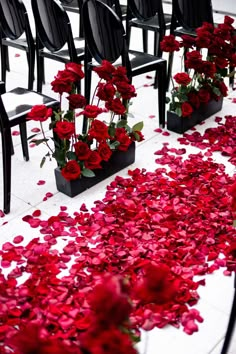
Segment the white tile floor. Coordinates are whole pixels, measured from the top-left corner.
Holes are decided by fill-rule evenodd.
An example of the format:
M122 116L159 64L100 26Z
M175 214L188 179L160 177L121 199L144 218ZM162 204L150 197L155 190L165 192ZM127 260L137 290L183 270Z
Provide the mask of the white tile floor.
M61 205L67 205L69 213L79 209L81 204L85 202L88 207L92 206L95 200L102 199L105 193L106 186L115 177L111 177L85 192L72 199L60 193L56 189L53 172L55 163L47 163L41 170L39 164L43 151L38 147L30 149L30 162L23 161L19 137L13 136L15 154L12 159L12 189L11 212L0 219L0 244L11 240L15 236L21 234L25 236L25 243L37 235L39 230L31 228L21 220L24 215L31 214L36 209L40 209L43 217L54 215L59 211ZM192 354L220 354L232 301L233 291L233 278L224 277L221 270L206 278L206 286L202 288L200 292L201 298L197 306L204 318L204 322L199 327L199 332L189 336L171 326L160 330L156 329L147 334L144 332L140 346L140 354ZM137 145L136 161L131 168L144 167L148 170L152 170L156 168L154 152L159 149L164 141L168 141L170 145L176 146L178 135L173 133L167 137L153 131L158 127L158 119L149 117L157 114L157 91L147 85L153 81L145 76L136 78L133 83L137 89L138 97L134 99L131 111L135 117L134 121L144 120L144 129L145 141ZM17 86L27 87L27 74L26 59L24 53L10 49L10 61L11 71L7 75L7 91ZM52 95L49 84L59 68L64 66L50 61L46 61L46 79L47 83L44 87L43 92ZM228 114L235 114L235 105L231 103L230 99L225 99L221 116ZM220 156L216 155L216 161L224 163L229 174L233 174L236 169ZM140 32L133 32L131 45L138 49L141 44L139 38ZM200 132L214 124L213 117L208 119L204 125L196 127ZM236 354L236 333L234 335L229 354ZM44 202L43 198L47 192L53 192L53 197ZM71 15L74 30L77 31L76 16ZM28 128L28 134L37 124L29 121ZM0 203L2 203L2 178L0 177ZM122 176L127 176L127 168L118 173ZM39 180L46 180L45 184L40 186L36 185ZM179 58L176 55L175 63L177 68ZM2 167L0 162L0 176L2 175ZM231 91L230 96L236 96ZM190 152L198 150L191 148ZM28 8L29 1L25 0ZM216 19L221 18L218 13Z

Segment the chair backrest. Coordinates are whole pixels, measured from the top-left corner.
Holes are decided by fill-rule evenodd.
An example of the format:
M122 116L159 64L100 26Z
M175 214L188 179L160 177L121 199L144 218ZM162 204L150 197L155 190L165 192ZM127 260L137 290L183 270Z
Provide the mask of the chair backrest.
M69 18L66 12L61 5L57 2L53 0L31 0L32 8L36 27L36 31L42 45L52 52L55 52L59 50L68 42L68 38L72 35Z
M13 40L17 39L25 32L26 26L25 18L26 14L26 10L24 5L22 1L20 0L1 0L0 3L0 23L3 34L6 38L9 38Z
M126 66L127 56L125 36L125 32L120 17L106 4L99 0L85 0L83 7L83 12L84 28L85 38L89 51L94 59L100 64L104 58L113 64L121 55L123 64Z
M163 11L162 0L128 0L128 5L130 8L132 12L135 17L141 20L146 20L155 16L159 14L163 15L163 23L164 21L164 16Z
M213 23L213 17L212 0L172 0L173 6L173 13L176 19L178 24L188 30L194 30L197 28L202 26L203 22L208 22Z

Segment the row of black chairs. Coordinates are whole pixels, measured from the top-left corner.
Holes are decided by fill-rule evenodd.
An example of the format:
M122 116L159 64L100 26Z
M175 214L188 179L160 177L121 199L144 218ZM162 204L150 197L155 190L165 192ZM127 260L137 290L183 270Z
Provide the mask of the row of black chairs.
M25 159L28 160L28 153L26 141L26 115L33 105L45 102L49 106L54 108L59 105L57 101L41 94L44 77L44 58L49 58L64 63L71 61L76 62L84 61L86 75L85 80L85 95L89 103L92 68L104 59L114 63L120 58L119 64L126 67L129 78L151 71L156 71L158 78L158 91L159 123L163 128L165 124L165 99L167 71L167 63L156 51L158 56L136 51L129 50L125 29L122 23L123 17L118 1L113 4L115 11L101 0L86 0L80 10L84 23L82 30L85 40L81 38L74 40L68 14L55 0L32 0L32 6L36 27L36 41L33 40L26 9L21 0L0 0L1 47L3 82L6 78L4 74L9 64L7 46L11 45L26 50L29 67L29 80L28 89L17 89L2 95L0 102L0 120L2 137L4 187L4 212L8 213L10 209L10 195L11 185L10 180L11 162L9 150L10 144L10 128L19 124L21 133L23 152ZM37 61L37 93L33 93L33 100L28 100L28 95L32 93L34 74L33 70L36 51ZM163 11L156 11L163 7L161 1L154 1L162 7L155 7L154 16L158 17L160 28L162 27ZM23 45L19 37L25 31L27 45ZM148 19L152 13L153 9L149 6L144 14ZM8 107L9 102L14 104L17 100L12 98L17 96L20 101L16 107ZM136 17L135 8L130 7ZM83 127L84 132L86 128L86 118ZM206 0L197 0L198 4L201 1L206 2ZM127 8L126 21L129 16ZM163 33L159 32L160 38ZM66 43L68 48L64 49Z

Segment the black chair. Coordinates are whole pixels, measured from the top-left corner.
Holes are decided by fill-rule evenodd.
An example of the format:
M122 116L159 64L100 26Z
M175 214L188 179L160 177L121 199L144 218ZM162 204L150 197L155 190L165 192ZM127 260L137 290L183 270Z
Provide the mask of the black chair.
M55 60L62 63L73 62L80 63L84 58L84 38L73 38L72 30L68 16L66 12L60 4L53 0L31 0L32 7L36 28L36 47L37 69L37 91L42 93L42 87L44 76L44 58Z
M25 51L27 56L28 64L28 89L33 89L34 76L35 58L35 43L32 34L27 13L25 6L21 0L0 0L0 37L1 59L1 77L2 81L6 82L6 72L9 68L8 55L8 47L13 47Z
M143 33L143 49L146 54L148 51L148 31L154 31L154 55L161 56L162 54L160 47L160 42L165 34L166 33L166 29L170 29L171 21L171 14L164 14L162 0L128 0L128 12L126 29L128 41L129 44L130 40L131 28L134 27L142 29Z
M171 21L170 34L181 37L183 35L196 36L196 29L202 26L204 22L208 22L213 24L213 17L212 0L172 0L172 17ZM169 85L172 69L174 54L170 52L169 56L168 69L168 87ZM184 54L186 55L186 51Z
M61 4L65 10L65 11L75 13L79 15L79 36L82 37L83 37L83 23L81 13L82 6L83 4L83 0L60 0Z
M11 146L12 142L11 135L11 128L19 125L24 160L29 161L28 145L27 140L26 118L28 113L34 105L44 104L49 107L53 108L53 110L59 109L59 102L52 98L23 88L18 87L6 93L3 93L0 97L0 129L2 136L2 153L3 175L3 190L4 196L3 209L6 214L10 212L11 188ZM0 92L4 92L4 83L0 83Z
M99 0L86 0L83 6L84 28L85 38L87 46L85 62L86 62L85 89L85 95L88 102L90 97L91 81L91 71L94 66L100 64L105 59L112 63L125 66L127 70L127 76L131 79L135 76L143 74L152 71L158 71L159 88L158 92L159 112L159 122L164 128L165 122L165 102L166 80L166 60L146 53L135 51L128 51L124 28L121 20L111 8ZM85 117L84 122L83 131L86 130L87 121ZM90 58L94 58L96 62L90 62Z

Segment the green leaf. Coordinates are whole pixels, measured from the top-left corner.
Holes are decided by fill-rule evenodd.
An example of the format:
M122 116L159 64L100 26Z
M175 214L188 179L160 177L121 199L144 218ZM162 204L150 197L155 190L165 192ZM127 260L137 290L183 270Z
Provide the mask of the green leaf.
M112 137L116 136L115 135L115 124L114 123L110 124L110 125L108 129L108 134Z
M132 128L133 133L135 131L141 131L142 130L144 125L143 122L140 122L136 123Z
M81 174L85 177L90 177L88 178L95 177L95 174L92 170L85 168L81 171Z
M115 150L120 144L120 142L116 141L115 141L110 144L109 145L109 146L111 150Z
M168 97L165 98L165 103L167 104L172 100Z
M66 154L66 157L70 160L76 160L77 158L76 154L74 154L76 153L72 151L68 151Z
M175 111L178 116L181 117L182 115L182 111L180 107L177 107Z
M222 95L221 94L220 90L218 89L220 88L214 87L213 87L212 91L214 91L212 92L218 96Z
M48 141L50 139L34 139L32 140L31 141L31 142L38 146L40 144Z
M46 157L44 156L41 161L40 166L40 168L42 168L46 160Z
M117 122L116 126L118 127L116 128L125 128L127 125L127 120L125 119L121 119L121 120Z
M53 156L60 165L64 165L65 163L65 151L59 149L55 149L55 150L52 156Z

